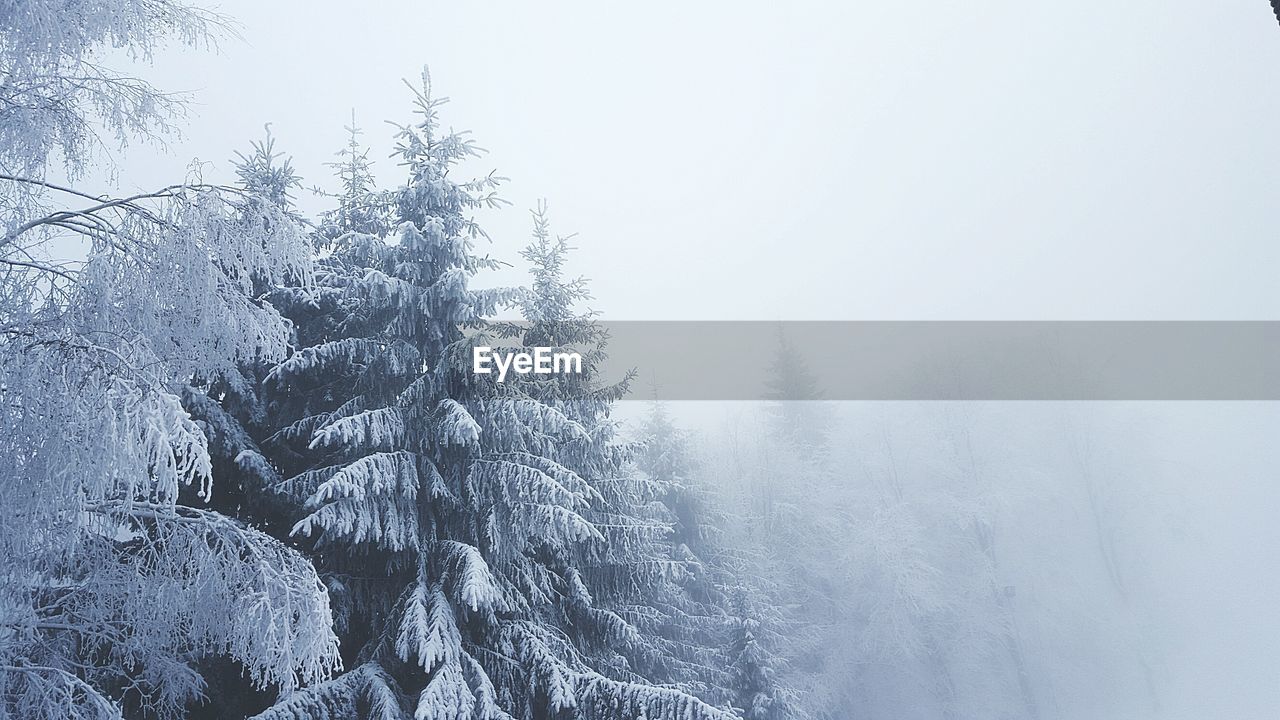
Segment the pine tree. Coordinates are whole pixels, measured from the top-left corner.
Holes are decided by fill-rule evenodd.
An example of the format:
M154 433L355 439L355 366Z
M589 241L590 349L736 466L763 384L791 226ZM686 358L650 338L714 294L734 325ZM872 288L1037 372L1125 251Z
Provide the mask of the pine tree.
M504 303L520 305L532 319L524 343L597 342L596 331L561 312L551 264L534 261L549 281L528 292L472 289L469 280L496 262L476 254L474 244L485 237L470 213L497 206L495 175L461 183L451 177L461 162L479 152L465 135L441 130L427 79L416 96L418 120L398 133L398 151L410 181L394 193L396 225L380 235L352 230L336 239L334 253L319 262L314 287L281 288L269 297L296 324L298 351L257 378L250 402L221 403L207 411L225 429L215 453L239 466L241 484L275 494L286 507L291 541L302 542L331 590L346 672L331 680L284 696L259 718L598 718L703 719L729 717L676 688L655 686L648 677L662 671L660 654L614 599L634 596L647 573L673 572L666 558L636 563L658 528L647 528L630 514L628 479L615 483L628 457L614 439L606 408L626 387L567 377L550 383L519 378L503 383L470 372L472 347L498 342L510 329L484 322ZM279 517L266 525L279 532Z
M630 657L615 659L603 656L599 661L677 687L727 707L729 698L721 689L725 680L718 642L706 629L719 621L699 561L677 538L685 535L669 504L683 486L669 477L658 478L641 470L650 456L649 448L618 442L618 424L609 418L613 403L626 392L634 373L613 384L597 386L599 365L605 358L608 337L591 312L575 312L575 306L590 299L583 278L565 278L564 267L569 250L568 238L551 236L545 204L534 211L534 242L521 253L531 266L534 282L520 304L527 323L521 334L524 346L571 347L586 356L583 374L553 377L526 385L538 400L559 409L586 429L591 442L546 447L546 452L599 489L600 498L585 515L605 535L605 553L579 558L579 571L597 606L617 608L619 617L635 629L626 633ZM619 620L595 611L569 618L575 626L588 627L603 620L605 634Z
M766 396L772 433L794 447L798 453L820 458L827 453L829 428L832 419L830 410L824 402L818 380L808 366L801 352L789 341L784 330L779 327L777 348L767 374Z
M672 530L667 537L667 551L672 561L683 565L686 570L678 580L678 593L669 593L665 633L680 653L714 690L722 702L732 703L736 698L731 686L731 675L724 671L729 662L728 647L732 621L724 588L728 579L723 574L724 552L719 543L719 529L716 524L722 518L712 515L712 499L706 489L695 480L687 435L677 427L662 403L654 403L648 416L640 429L643 447L637 466L653 488Z
M664 404L654 403L643 425L644 451L639 465L649 479L665 488L663 502L671 513L673 530L671 538L673 556L688 561L692 571L682 584L683 594L676 625L686 637L697 638L697 645L712 649L716 667L725 669L714 678L727 703L734 705L745 720L777 720L806 716L796 691L776 669L785 663L779 652L784 619L770 607L765 585L741 553L724 546L722 529L728 521L721 509L722 500L711 493L708 484L698 479L687 436L674 423Z
M735 600L738 612L734 623L729 654L731 682L737 706L743 709L743 720L771 720L787 717L788 707L780 700L772 667L773 660L757 637L761 628L760 622L750 617L745 607L744 591L740 590Z
M339 160L328 165L335 173L341 190L333 196L338 202L337 207L323 215L317 235L321 248L330 247L336 239L350 233L383 236L391 229L391 194L377 191L372 163L368 158L368 149L361 145L360 138L363 132L356 123L353 110L351 124L344 128L348 134L348 142L337 154Z
M780 399L771 404L742 433L730 432L725 446L717 447L705 462L707 481L719 488L725 513L724 544L733 550L726 562L725 581L733 624L733 686L743 713L760 717L822 717L836 706L828 694L846 684L840 677L825 677L847 640L842 631L846 610L842 589L843 562L858 549L849 541L842 498L831 491L838 475L827 453L815 450L802 431L805 414L792 415L795 425L786 421L788 410L811 403ZM780 354L778 365L788 365L794 358ZM792 390L775 398L800 397ZM812 426L825 434L826 424Z
M275 141L269 123L264 126L265 136L262 141L253 141L250 154L237 153L236 173L243 188L284 211L291 212L293 208L293 198L292 191L302 186L300 178L294 171L291 160L275 150Z

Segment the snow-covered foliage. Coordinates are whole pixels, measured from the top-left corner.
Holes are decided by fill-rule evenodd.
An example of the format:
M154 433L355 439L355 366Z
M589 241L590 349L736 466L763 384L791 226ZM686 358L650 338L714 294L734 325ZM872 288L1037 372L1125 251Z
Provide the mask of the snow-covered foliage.
M713 488L713 482L695 462L691 437L676 426L663 403L655 403L640 430L644 443L639 466L659 491L671 520L670 552L673 560L682 560L691 572L679 582L683 592L670 599L671 614L664 624L673 640L668 646L670 653L723 670L711 676L714 688L747 720L777 720L813 716L815 704L802 702L797 684L786 671L791 642L783 638L796 636L800 625L779 610L786 602L776 605L771 582L750 552L755 548L737 538L731 547L724 535L724 528L733 526L722 510L726 502Z
M348 144L337 153L338 160L327 165L335 171L341 190L333 196L337 203L337 207L323 214L317 234L321 247L331 246L336 240L350 233L381 235L389 231L392 220L393 193L377 191L372 164L368 157L368 150L359 143L362 131L356 123L354 110L351 124L345 128L348 134Z
M254 285L309 277L303 237L294 224L257 199L210 190L181 189L152 211L128 210L114 231L96 235L94 253L77 274L36 296L17 270L7 275L1 355L0 459L6 481L0 549L6 560L5 593L25 602L0 647L5 703L20 716L50 716L107 706L84 698L89 689L116 704L170 717L201 695L203 685L192 663L204 654L224 654L240 661L259 685L287 687L324 678L337 666L336 641L328 625L328 598L310 564L279 542L214 513L184 507L183 502L209 498L213 479L205 432L184 410L176 393L190 379L233 371L239 363L282 357L290 334L281 316L254 296ZM54 680L80 689L45 692ZM42 704L60 697L72 705Z
M888 407L871 403L843 407L847 415L831 426L830 452L815 454L776 424L786 415L769 410L732 417L713 443L705 443L695 475L717 489L728 576L745 592L729 589L734 620L733 688L776 686L784 693L756 695L816 717L921 718L1152 717L1160 700L1160 670L1152 662L1151 638L1122 618L1152 610L1129 605L1124 584L1142 576L1141 563L1120 560L1134 549L1118 538L1114 479L1134 470L1115 466L1097 438L1080 438L1081 429L1055 420L1080 408L1009 409L986 403L926 403ZM779 705L742 699L735 703L749 715L768 717Z
M192 663L205 654L226 654L242 663L256 684L285 687L321 679L337 667L336 641L328 625L328 597L309 563L281 543L219 515L183 506L210 497L213 479L205 432L184 410L177 394L184 382L232 371L239 363L283 357L290 333L281 316L254 295L255 285L309 277L303 236L292 222L258 199L210 190L181 189L152 211L129 210L112 232L96 235L94 253L81 270L37 297L17 270L6 275L3 337L0 341L0 446L6 489L0 529L0 552L6 559L5 594L25 602L0 644L4 704L20 716L51 716L107 706L85 698L90 689L110 702L167 717L201 696L203 685ZM44 687L54 681L80 688L63 692Z
M52 151L62 151L73 170L84 158L94 116L113 132L148 131L167 113L150 87L113 76L87 61L87 52L108 42L145 54L164 30L191 42L205 35L212 19L168 2L66 3L26 2L6 5L3 22L0 157L5 175L4 234L0 241L0 472L4 485L0 531L0 716L30 718L177 717L205 694L200 662L220 656L238 663L255 686L290 688L324 679L340 666L326 591L312 565L299 552L242 523L201 507L215 489L206 429L185 411L179 396L187 383L234 372L241 364L283 359L291 337L287 323L261 296L261 288L283 283L309 285L311 261L302 229L274 205L256 196L214 187L183 184L128 198L93 197L69 188L39 185ZM49 243L69 237L82 239L87 257L76 264L48 262ZM35 188L53 194L39 202L19 201ZM40 206L63 200L79 208L49 211Z
M673 639L662 632L689 562L670 553L671 524L650 484L631 469L633 449L620 441L608 410L627 384L603 384L594 372L606 339L592 321L571 308L586 295L582 283L561 278L566 244L551 239L544 212L536 216L534 242L524 254L535 270L532 289L473 290L469 279L496 264L473 249L484 236L472 214L498 205L496 175L462 183L451 176L477 151L465 135L440 131L439 106L424 78L415 123L400 129L397 149L410 174L406 186L375 199L361 152L353 143L337 167L343 187L339 208L320 232L345 231L327 242L311 288L285 283L268 297L296 324L299 347L288 357L208 386L224 410L205 407L200 417L236 417L245 430L220 432L212 450L217 465L238 468L238 482L281 503L289 522L266 521L281 537L303 543L330 588L350 670L337 678L281 697L258 717L535 718L562 716L702 720L732 717L695 697L711 688L704 667L672 655ZM525 345L585 346L588 369L583 375L497 384L470 373L471 347L504 337ZM485 322L503 304L517 306L531 322L520 326ZM395 217L384 224L354 211L391 199Z
M252 153L246 154L237 152L236 173L244 189L280 208L287 209L291 207L293 200L292 192L301 186L300 177L294 172L291 159L276 151L274 138L270 131L270 124L266 124L264 140L252 142Z
M182 97L161 91L145 81L102 65L97 58L105 48L122 49L136 60L149 60L154 49L170 39L191 46L211 44L226 26L218 15L171 0L112 0L88 3L65 0L18 0L0 5L0 177L0 214L9 215L37 200L51 163L61 164L74 179L107 143L122 146L133 137L155 138L173 130L173 121L184 112Z

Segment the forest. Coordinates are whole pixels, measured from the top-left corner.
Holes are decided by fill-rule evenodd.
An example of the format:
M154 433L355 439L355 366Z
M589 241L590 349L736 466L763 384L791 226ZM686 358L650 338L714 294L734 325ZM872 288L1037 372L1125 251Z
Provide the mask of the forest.
M225 151L227 178L197 168L154 190L104 195L85 180L101 172L128 177L128 149L179 132L190 101L114 67L171 44L195 54L235 33L228 17L170 0L27 1L0 6L0 719L25 720L367 720L621 720L1064 719L1234 716L1276 671L1273 615L1186 569L1213 566L1196 512L1244 535L1253 524L1209 503L1205 478L1240 477L1254 512L1274 512L1260 484L1274 455L1275 409L1116 403L824 402L819 379L781 345L769 402L708 404L655 401L643 369L608 375L609 333L590 303L605 292L574 272L576 246L609 240L571 235L551 202L510 208L501 163L450 121L449 79L425 71L403 84L401 116L363 129L352 120L323 177L300 177L288 136L271 130ZM473 373L475 348L584 348L575 373ZM498 256L486 228L495 215L527 217L518 255ZM1252 539L1236 584L1270 586L1253 564L1274 546ZM1235 706L1208 691L1217 661L1238 681ZM382 132L395 149L388 162L371 155L365 139ZM1219 603L1220 618L1201 623L1205 597ZM374 168L395 166L391 185Z

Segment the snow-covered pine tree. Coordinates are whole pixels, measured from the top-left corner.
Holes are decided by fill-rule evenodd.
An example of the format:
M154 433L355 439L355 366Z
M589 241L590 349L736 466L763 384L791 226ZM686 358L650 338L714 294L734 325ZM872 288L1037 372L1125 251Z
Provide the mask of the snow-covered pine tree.
M208 440L212 473L218 480L218 491L208 502L209 508L234 518L287 544L291 505L269 489L270 481L247 475L227 452L227 448L253 445L243 423L264 416L265 409L258 395L258 382L283 356L248 359L214 374L197 374L181 392L183 406L202 428ZM233 161L239 189L300 226L305 225L294 203L294 191L302 187L301 179L294 170L292 158L278 151L268 123L263 139L251 143L249 152L237 152ZM242 717L257 711L277 693L279 688L254 685L237 664L212 655L201 660L197 667L208 688L206 695L217 701L189 708L188 719ZM264 295L282 283L255 283L254 294ZM304 248L313 241L304 235L298 239ZM292 343L292 326L287 337Z
M654 402L640 429L642 449L638 458L638 469L663 490L663 502L672 514L672 531L670 537L673 555L691 558L699 571L691 594L706 602L721 603L726 599L714 589L715 578L703 570L716 564L721 554L719 517L712 514L715 503L708 488L696 481L688 434L677 426L664 403Z
M766 717L823 717L835 704L827 695L830 689L843 689L840 677L823 677L848 640L840 631L847 610L841 590L846 561L859 550L848 539L846 499L831 491L838 477L829 456L797 441L796 428L784 424L786 406L804 403L779 400L742 424L728 426L722 442L707 448L708 457L700 463L708 483L717 487L725 511L724 544L733 551L726 556L726 588L734 621L734 683L745 711ZM772 678L778 691L760 691L761 678ZM789 392L777 397L797 397Z
M730 664L729 648L732 619L724 589L727 578L721 575L723 556L709 492L696 481L686 433L675 425L664 404L655 402L640 429L641 448L636 465L648 484L661 516L672 528L665 538L665 549L671 560L686 570L676 580L679 592L666 594L661 632L678 655L696 669L718 701L733 705L737 700L732 674L726 671Z
M769 660L762 645L756 637L760 627L760 622L745 616L745 612L735 618L730 650L730 662L732 687L735 692L735 701L743 710L743 717L747 720L766 720L783 717L780 705L774 701L774 678L771 672Z
M460 163L478 152L464 134L441 131L437 115L440 104L426 85L417 95L418 121L400 130L398 152L409 173L408 183L394 193L397 225L383 235L349 231L320 262L314 287L280 289L271 297L297 325L299 350L266 374L259 386L265 412L239 433L223 433L247 482L267 483L294 508L293 538L306 543L334 598L348 671L329 681L284 696L258 718L544 718L706 720L731 717L678 689L653 685L643 674L648 643L620 613L592 597L604 588L607 559L615 549L600 518L607 494L586 478L608 479L621 454L605 431L576 420L611 402L620 389L582 384L574 393L475 376L470 370L471 348L485 340L486 318L518 293L470 288L470 277L496 264L473 250L482 233L471 214L496 204L494 175L463 183L452 178ZM600 470L585 476L562 461L572 458L576 467ZM619 588L634 579L613 574Z
M357 124L353 110L350 125L345 127L348 137L348 143L337 152L338 160L327 165L334 170L341 190L331 196L337 200L337 207L323 215L316 234L321 248L330 247L337 238L353 233L381 236L390 231L393 194L377 190L371 162L368 158L368 149L360 144L360 135L364 133Z
M182 393L183 406L204 428L210 440L212 468L220 480L220 491L211 501L214 508L262 528L282 538L287 538L287 524L282 533L275 525L285 523L290 509L276 494L268 491L268 486L278 478L247 478L226 450L232 447L243 449L252 443L243 427L264 417L265 409L258 393L258 383L282 357L251 358L214 374L193 377ZM292 192L303 185L293 168L292 158L278 152L268 123L264 139L252 142L248 153L237 152L234 166L239 188L283 216L300 223ZM256 294L273 292L280 284L259 284L254 289ZM293 333L291 323L285 340L292 345Z
M292 167L292 159L275 150L275 141L268 122L264 127L265 135L263 140L251 142L251 152L247 154L237 152L236 173L242 187L284 212L293 214L293 191L301 187L301 180Z
M699 559L673 539L679 522L667 504L675 483L636 471L642 447L618 441L619 427L611 417L613 403L625 394L635 373L611 384L602 384L599 368L606 356L608 334L594 319L594 313L577 311L577 305L590 299L584 279L564 276L569 239L552 236L544 203L534 211L534 240L522 253L533 273L533 284L519 302L527 325L516 332L525 348L544 346L575 349L584 356L583 373L527 380L516 387L533 399L558 410L587 430L582 441L546 444L540 451L586 480L600 495L584 514L604 536L605 543L590 546L576 561L578 575L594 599L595 608L572 608L566 619L577 632L585 653L595 637L611 641L606 650L617 651L617 638L626 638L627 651L620 656L604 655L597 662L640 677L667 683L727 707L722 646L706 628L716 625L715 610L708 600L710 586L700 585Z
M718 666L727 670L715 679L727 702L732 703L746 720L777 720L807 716L794 688L788 687L786 675L776 670L785 663L779 652L785 625L783 617L770 606L763 582L741 551L724 546L722 529L728 521L721 510L722 500L713 495L707 483L698 480L686 433L677 427L663 403L655 401L641 429L644 447L638 466L650 480L665 489L663 502L671 513L673 530L671 537L673 557L687 560L692 571L681 584L685 594L678 604L677 624L686 636L698 637L698 645L715 649Z

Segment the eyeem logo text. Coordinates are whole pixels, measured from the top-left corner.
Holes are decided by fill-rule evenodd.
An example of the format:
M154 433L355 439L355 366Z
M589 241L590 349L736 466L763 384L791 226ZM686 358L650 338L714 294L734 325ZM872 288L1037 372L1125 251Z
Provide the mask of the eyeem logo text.
M498 383L504 382L508 371L512 370L518 374L580 374L582 370L582 358L578 352L555 352L549 347L534 347L533 352L513 351L498 351L486 346L478 346L473 349L473 372L477 374L492 374L496 367Z

